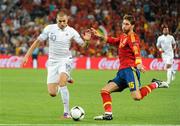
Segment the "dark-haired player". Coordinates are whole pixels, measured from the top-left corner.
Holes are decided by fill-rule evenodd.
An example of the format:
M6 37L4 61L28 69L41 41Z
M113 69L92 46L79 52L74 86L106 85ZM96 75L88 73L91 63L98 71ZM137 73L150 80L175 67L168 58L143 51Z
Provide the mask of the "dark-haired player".
M123 18L122 27L123 33L118 36L120 37L115 38L111 37L107 37L102 35L96 30L92 28L92 31L96 36L100 37L109 43L117 46L118 48L118 52L119 56L120 66L115 78L112 78L114 79L108 81L108 84L104 86L101 90L101 95L103 103L103 105L105 113L102 115L94 117L95 120L111 120L113 119L112 112L112 104L111 95L109 95L113 92L122 91L126 88L129 88L131 95L132 98L137 101L141 100L154 89L159 88L167 88L168 84L165 82L154 79L152 81L150 84L145 86L141 87L140 78L140 71L145 72L144 67L143 69L142 61L140 53L140 49L139 44L140 46L140 40L138 35L133 31L135 23L135 18L131 15L125 15Z

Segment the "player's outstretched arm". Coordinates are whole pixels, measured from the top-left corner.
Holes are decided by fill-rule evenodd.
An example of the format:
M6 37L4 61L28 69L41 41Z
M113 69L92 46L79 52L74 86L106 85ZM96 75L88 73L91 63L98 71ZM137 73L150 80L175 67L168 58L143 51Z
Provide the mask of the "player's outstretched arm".
M30 55L31 57L33 50L34 52L34 50L38 45L40 41L41 40L36 39L38 40L35 40L34 42L28 50L26 54L25 55L22 60L21 66L22 68L24 64L25 65L27 62Z

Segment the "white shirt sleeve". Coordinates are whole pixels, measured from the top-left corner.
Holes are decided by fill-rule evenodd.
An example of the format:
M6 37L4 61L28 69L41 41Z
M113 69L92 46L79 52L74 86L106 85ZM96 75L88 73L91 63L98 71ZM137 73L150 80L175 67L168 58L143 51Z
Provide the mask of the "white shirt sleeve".
M39 40L44 41L48 39L49 27L47 25L43 30L42 32L38 37Z
M76 42L77 43L80 45L82 45L84 42L79 33L74 29L73 30L73 38Z

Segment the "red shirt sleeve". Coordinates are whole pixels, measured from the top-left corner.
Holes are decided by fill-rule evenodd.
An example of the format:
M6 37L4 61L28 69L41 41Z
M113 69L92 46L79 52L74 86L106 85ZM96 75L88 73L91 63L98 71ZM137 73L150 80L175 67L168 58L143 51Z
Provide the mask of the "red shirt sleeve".
M119 43L120 42L120 38L118 37L119 38L109 37L107 39L107 43L114 44Z
M135 57L135 62L136 66L137 64L141 64L142 62L142 60L140 50L140 41L139 37L135 34L131 34L130 37L129 45L133 52Z

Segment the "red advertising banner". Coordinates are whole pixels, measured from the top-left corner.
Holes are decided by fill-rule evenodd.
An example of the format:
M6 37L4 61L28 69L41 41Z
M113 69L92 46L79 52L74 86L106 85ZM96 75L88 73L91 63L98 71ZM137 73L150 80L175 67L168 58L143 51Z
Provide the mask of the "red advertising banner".
M73 67L76 69L102 69L102 70L106 69L113 70L117 70L119 67L120 63L118 58L114 58L98 57L91 57L93 58L85 57L76 57L75 59L74 57ZM14 56L0 55L0 68L20 68L20 67L22 61L22 57ZM165 65L161 59L155 59L147 58L143 58L143 64L146 68L146 70L163 70ZM45 69L43 68L47 68L46 67L48 56L39 56L38 59L38 68ZM173 66L176 70L180 70L180 59L175 59L174 62ZM33 65L32 60L33 59L29 58L28 63L22 68L33 68Z

